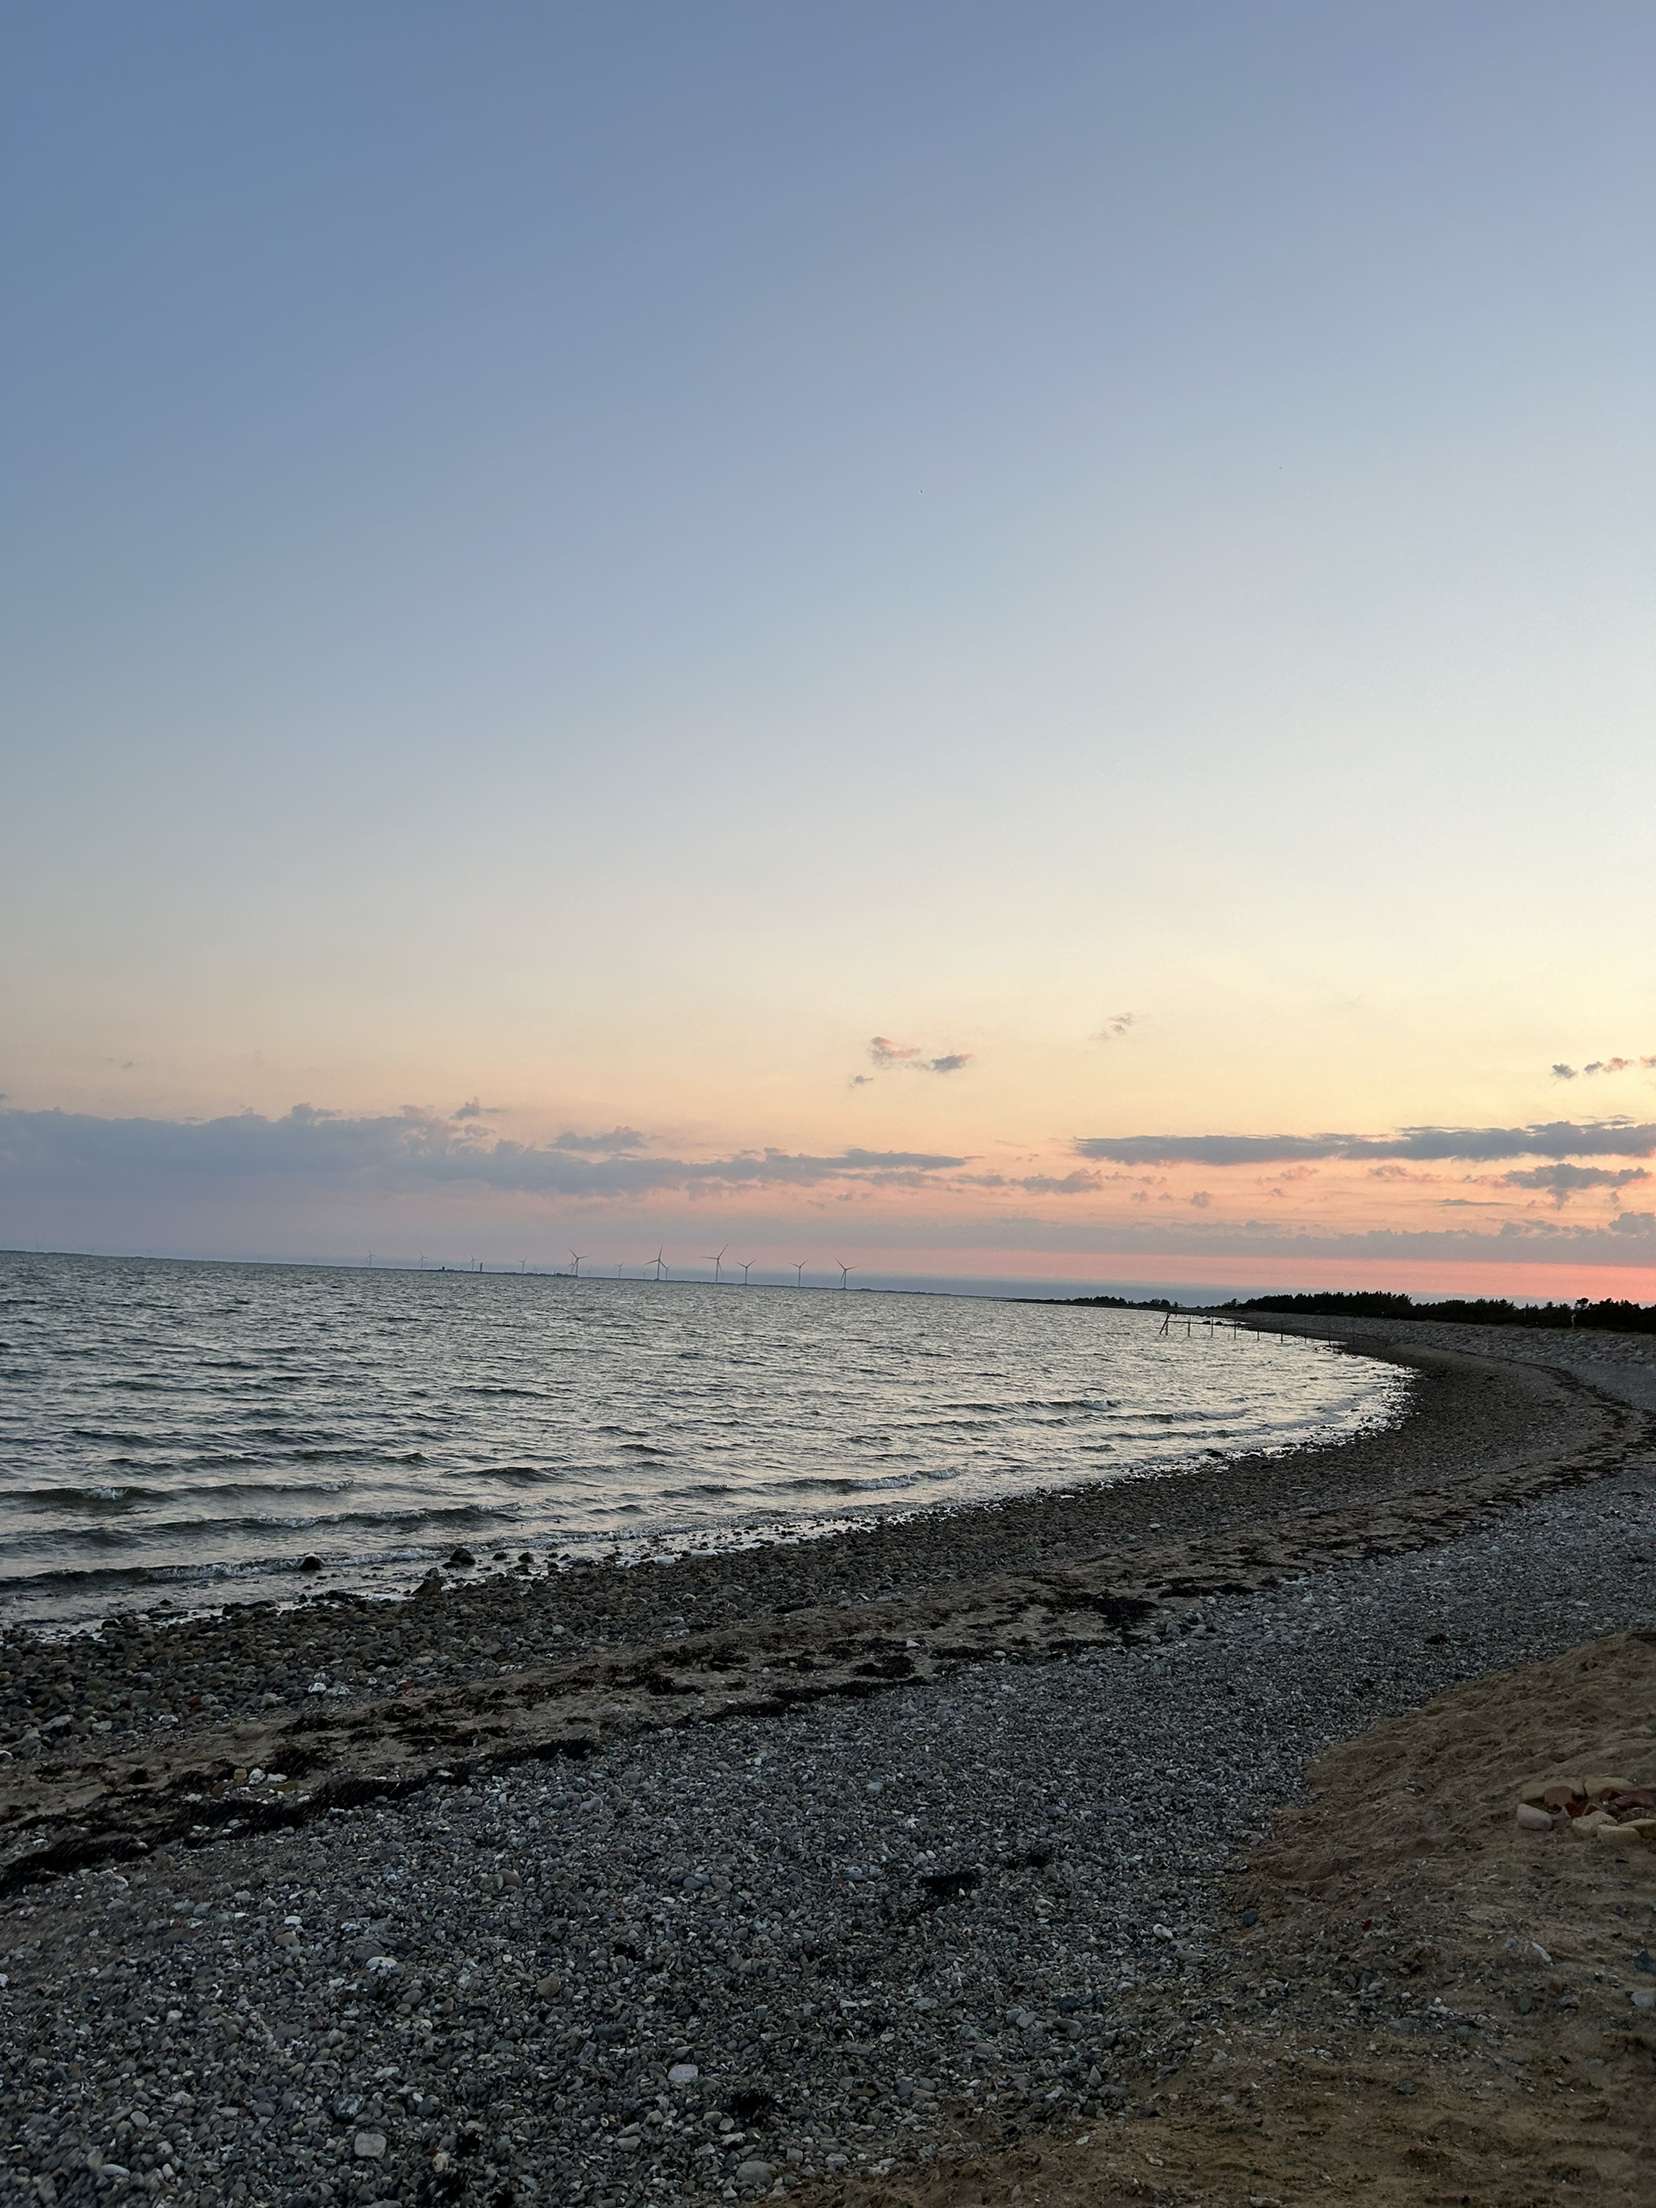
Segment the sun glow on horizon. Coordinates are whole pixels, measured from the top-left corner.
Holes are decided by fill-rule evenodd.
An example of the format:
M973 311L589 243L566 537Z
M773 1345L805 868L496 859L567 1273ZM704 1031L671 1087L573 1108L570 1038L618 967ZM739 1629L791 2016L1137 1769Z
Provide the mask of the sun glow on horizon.
M1040 19L945 4L629 15L389 9L193 16L187 43L149 11L36 10L16 34L18 321L4 425L17 557L0 611L15 736L0 827L0 1240L199 1250L557 1253L741 1237L752 1255L1061 1279L1656 1282L1656 979L1650 958L1656 699L1647 602L1656 542L1648 236L1656 202L1656 13L1581 27L1558 9L1123 11L1055 0Z

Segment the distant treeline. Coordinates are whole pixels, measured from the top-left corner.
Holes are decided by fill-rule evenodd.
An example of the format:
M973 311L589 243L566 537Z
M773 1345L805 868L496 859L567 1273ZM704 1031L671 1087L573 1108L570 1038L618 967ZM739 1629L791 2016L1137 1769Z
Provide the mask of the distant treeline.
M1168 1298L1130 1299L1121 1296L1101 1294L1068 1298L1031 1298L1027 1300L1071 1307L1142 1310L1168 1312L1178 1307Z
M1619 1299L1523 1305L1504 1299L1456 1299L1420 1302L1401 1292L1362 1291L1263 1295L1227 1304L1225 1310L1310 1317L1410 1318L1495 1326L1506 1325L1546 1328L1586 1327L1632 1333L1656 1333L1656 1307Z

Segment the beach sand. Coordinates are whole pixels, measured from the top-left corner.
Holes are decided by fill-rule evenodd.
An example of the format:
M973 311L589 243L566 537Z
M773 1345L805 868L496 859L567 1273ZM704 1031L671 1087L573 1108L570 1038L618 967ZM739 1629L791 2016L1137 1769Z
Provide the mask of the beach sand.
M1230 2198L1190 2137L1232 2121L1214 2062L1255 2067L1258 2094L1313 2168L1335 2083L1364 2076L1415 2112L1538 2028L1458 1988L1476 1956L1409 1976L1395 1960L1451 1887L1393 1875L1382 1850L1361 1874L1395 1893L1401 1950L1370 1933L1358 1961L1327 1939L1356 1903L1307 1889L1293 1847L1344 1854L1338 1824L1270 1823L1336 1742L1359 1741L1315 1810L1361 1786L1364 1754L1395 1775L1399 1750L1381 1726L1486 1673L1651 1623L1656 1599L1649 1349L1414 1326L1364 1343L1412 1363L1415 1406L1392 1434L1187 1474L878 1526L806 1545L546 1575L506 1572L388 1606L341 1596L175 1624L138 1617L63 1643L16 1632L0 1640L0 1972L0 2200L102 2200L138 2186L181 2201L713 2200L784 2190L857 2200L1103 2199L1101 2168L1150 2185L1155 2124L1186 2140L1158 2198ZM1484 1716L1453 1799L1410 1809L1415 1864L1475 1862L1487 1800L1551 1753ZM1606 2116L1594 2184L1619 2184L1622 2115ZM1579 1727L1610 1733L1625 1713L1581 1706ZM1381 1991L1346 1999L1339 1976L1366 1967ZM1295 2197L1292 2172L1234 2195ZM1237 1901L1236 1868L1254 1852L1254 1901ZM1544 1732L1567 1714L1525 1689ZM1416 2070L1388 2082L1395 2033Z

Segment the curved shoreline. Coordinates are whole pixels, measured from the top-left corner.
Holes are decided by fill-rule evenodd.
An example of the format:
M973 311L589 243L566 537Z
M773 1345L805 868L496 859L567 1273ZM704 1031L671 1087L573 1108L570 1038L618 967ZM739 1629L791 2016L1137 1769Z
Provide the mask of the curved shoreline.
M1213 1406L1213 1383L1223 1386L1227 1357L1197 1354L1192 1362L1188 1419L1173 1410L1150 1413L1154 1423L1182 1427L1174 1450L1143 1433L1132 1443L1110 1438L1111 1418L1097 1425L1109 1457L1096 1458L1090 1429L1070 1432L1067 1446L1033 1464L1013 1456L990 1475L975 1467L970 1447L956 1447L947 1467L924 1462L926 1417L916 1406L916 1466L885 1474L858 1460L854 1441L808 1479L748 1489L728 1519L704 1523L677 1514L700 1489L694 1470L688 1487L665 1488L651 1505L625 1500L607 1522L561 1526L554 1517L486 1526L492 1503L470 1499L462 1480L451 1502L404 1526L390 1516L378 1528L384 1547L329 1546L357 1517L281 1520L293 1537L287 1553L241 1554L231 1526L205 1528L198 1558L132 1561L113 1550L100 1561L78 1550L75 1561L39 1561L38 1568L0 1579L0 1635L17 1627L47 1636L89 1631L120 1614L165 1609L173 1619L344 1593L383 1602L406 1597L423 1574L448 1568L453 1553L535 1570L620 1562L630 1564L829 1540L898 1518L929 1520L1104 1484L1193 1474L1236 1459L1299 1454L1396 1427L1406 1410L1408 1389L1388 1362L1368 1358L1349 1384L1330 1374L1334 1400L1276 1427L1268 1416L1252 1439L1239 1405ZM815 1490L809 1509L780 1500L795 1485ZM1304 1365L1315 1352L1290 1339L1290 1359ZM791 1437L806 1449L807 1429L796 1424Z
M813 1543L430 1587L399 1605L343 1595L280 1610L249 1606L173 1624L130 1616L68 1642L8 1632L0 1727L12 1757L0 1779L0 1888L173 1839L291 1825L342 1804L545 1755L586 1754L633 1734L715 1717L748 1716L931 1677L985 1658L1033 1659L1180 1634L1211 1604L1339 1563L1431 1546L1526 1498L1614 1471L1649 1425L1644 1412L1605 1399L1572 1375L1453 1351L1389 1348L1418 1378L1402 1424L1325 1447L902 1521L882 1521ZM262 1791L248 1773L280 1772Z
M1046 1504L845 1550L833 1608L779 1601L798 1555L749 1569L568 1574L524 1588L499 1582L396 1606L321 1601L267 1619L250 1641L205 1622L108 1634L89 1709L0 1769L10 2075L0 2085L0 2194L82 2201L157 2183L188 2208L267 2199L276 2208L452 2196L563 2200L587 2208L793 2196L896 2200L962 2155L963 2203L1005 2198L976 2157L993 2142L1027 2138L1031 2155L1084 2123L1108 2162L1200 2064L1260 2018L1273 2106L1283 2017L1323 2046L1320 1949L1229 1974L1239 1897L1232 1873L1283 1803L1306 1799L1312 1758L1471 1680L1630 1628L1652 1630L1655 1356L1595 1381L1426 1341L1406 1448L1317 1453L1191 1496L1175 1538L1165 1482L1144 1484L1135 1528ZM1382 1984L1364 1923L1358 2026L1396 2020L1407 2082L1436 2051L1458 2062L1463 2018L1407 1951ZM234 1652L294 1687L250 1721L187 1703ZM626 1636L695 1584L726 1622ZM566 1622L562 1661L523 1658L558 1602ZM1430 1791L1407 1785L1404 1829L1433 1843ZM1536 1742L1498 1757L1538 1769L1557 1748L1539 1711ZM375 1630L396 1615L409 1634L377 1668ZM44 1663L63 1651L16 1636L0 1653ZM418 1684L426 1651L450 1668L450 1684Z
M27 1704L106 1705L153 1664L166 1672L164 1713L199 1693L213 1715L305 1695L325 1662L332 1682L372 1691L376 1673L415 1661L426 1684L592 1648L725 1629L801 1609L883 1603L1009 1572L1122 1557L1222 1532L1500 1475L1512 1483L1636 1429L1639 1419L1558 1366L1498 1361L1479 1352L1372 1336L1339 1344L1337 1352L1381 1358L1413 1376L1401 1419L1339 1440L1223 1458L1209 1465L877 1517L808 1539L543 1563L539 1571L500 1566L428 1575L393 1598L293 1579L298 1599L254 1601L194 1613L163 1604L113 1612L94 1628L60 1639L49 1622L0 1624L0 1748L28 1730ZM141 1724L151 1697L136 1695L131 1712ZM234 1690L244 1658L260 1667Z

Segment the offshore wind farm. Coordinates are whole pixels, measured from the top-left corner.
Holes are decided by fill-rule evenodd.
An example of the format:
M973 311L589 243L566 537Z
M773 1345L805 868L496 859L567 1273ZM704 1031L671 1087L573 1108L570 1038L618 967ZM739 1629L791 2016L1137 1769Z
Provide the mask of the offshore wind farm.
M755 1261L740 1261L736 1268L743 1275L740 1283L724 1278L725 1248L700 1261L713 1267L712 1273L695 1272L684 1262L675 1268L665 1260L664 1245L654 1257L640 1261L615 1260L614 1278L709 1284L720 1287L781 1285L792 1271L796 1288L806 1287L804 1263L761 1271L754 1281ZM568 1265L536 1264L521 1258L515 1265L495 1267L479 1257L463 1269L480 1272L505 1271L525 1276L599 1280L609 1275L580 1274L580 1265L592 1262L587 1254L570 1251ZM422 1255L413 1261L413 1270L443 1272L461 1269L442 1261L431 1267ZM366 1269L399 1269L397 1261L368 1255ZM836 1262L832 1269L840 1272L839 1286L846 1287L852 1267L840 1267ZM826 1275L809 1283L812 1287L829 1285Z

